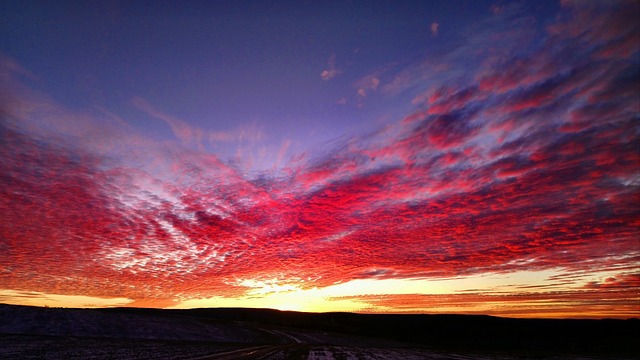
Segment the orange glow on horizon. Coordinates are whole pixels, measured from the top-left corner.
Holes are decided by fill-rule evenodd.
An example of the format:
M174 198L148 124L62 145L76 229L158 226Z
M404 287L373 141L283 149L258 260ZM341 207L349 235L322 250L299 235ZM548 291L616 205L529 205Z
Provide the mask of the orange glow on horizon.
M180 301L169 299L115 299L9 291L0 291L0 298L7 303L22 305L73 307L121 307L182 308L230 307L267 308L291 311L314 312L331 312L433 314L481 314L505 317L523 318L635 318L640 314L640 302L628 300L635 295L633 288L617 288L586 291L584 287L607 274L591 275L583 279L581 287L560 287L548 278L558 275L557 271L537 272L522 272L507 274L491 274L473 277L435 280L417 279L355 280L322 288L303 288L303 282L281 281L273 279L267 281L253 280L242 280L242 284L250 287L245 294L234 296L218 296ZM534 282L540 284L538 289L521 290L518 281L525 283ZM480 285L484 290L473 289Z

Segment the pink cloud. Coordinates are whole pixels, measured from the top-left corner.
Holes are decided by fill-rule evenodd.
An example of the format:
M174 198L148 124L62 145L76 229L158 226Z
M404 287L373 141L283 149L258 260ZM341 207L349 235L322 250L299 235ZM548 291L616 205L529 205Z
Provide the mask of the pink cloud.
M373 74L359 80L356 84L357 89L357 93L360 98L366 98L368 93L375 92L378 88L380 81L377 74Z
M435 22L433 22L430 27L430 28L432 35L433 36L437 36L439 32L439 27L440 27L439 23Z
M185 144L191 144L196 145L199 149L203 149L205 141L212 143L225 142L255 142L261 140L264 135L263 131L254 124L243 126L230 131L208 131L191 125L185 121L159 111L145 100L139 97L132 98L132 104L139 109L154 117L164 121L170 126L175 136Z
M134 97L132 100L132 104L141 110L154 117L165 121L171 128L175 136L184 143L189 144L195 144L202 148L202 141L204 140L205 134L203 130L192 126L184 121L159 111L145 100L139 97Z
M336 68L336 55L332 54L329 59L328 62L328 69L326 69L321 72L321 76L322 80L328 81L329 80L340 74L342 71Z

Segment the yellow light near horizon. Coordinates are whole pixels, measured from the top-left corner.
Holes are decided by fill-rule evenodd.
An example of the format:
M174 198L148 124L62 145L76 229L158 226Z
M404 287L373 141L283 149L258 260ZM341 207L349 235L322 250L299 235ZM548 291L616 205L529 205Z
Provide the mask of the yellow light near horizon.
M273 306L273 308L277 310L288 311L304 311L302 307L302 305L293 303L281 303L283 304L278 304Z
M541 285L558 283L551 275L559 275L560 271L532 271L496 274L488 274L463 278L438 279L360 279L320 288L304 288L304 281L270 279L266 281L247 279L240 280L241 285L248 289L244 295L233 297L217 296L179 301L172 299L150 299L102 298L78 295L64 295L8 290L0 290L0 300L7 304L61 307L96 308L120 306L170 308L236 307L255 308L269 308L282 310L310 312L411 313L440 313L485 314L514 317L637 317L638 307L630 304L628 309L613 308L603 305L586 305L579 300L572 302L570 296L557 303L548 300L527 296L550 291L544 286L523 290L523 285L532 284ZM573 291L583 294L585 283L592 281L600 281L616 274L612 272L600 272L587 275L569 285L553 286L553 291ZM507 299L508 295L519 295ZM230 283L231 287L239 285ZM434 295L425 297L419 295Z
M122 306L126 306L133 301L127 298L104 298L80 295L67 295L51 294L39 292L32 292L9 290L0 290L0 299L5 303L17 305L24 305L46 307L88 308L98 308Z
M557 269L540 271L523 271L510 273L486 274L461 278L437 279L364 279L354 280L321 288L302 288L303 284L296 284L283 280L281 285L276 279L265 282L249 279L241 282L252 287L245 296L235 298L215 297L182 301L173 308L216 307L240 307L269 308L310 312L395 312L466 313L504 314L508 316L523 317L527 316L536 317L550 311L551 304L546 303L533 306L524 304L483 302L473 303L460 303L453 306L442 304L416 304L410 307L395 308L390 305L384 306L366 301L366 297L393 295L447 295L466 294L470 291L476 293L499 294L509 294L515 291L520 292L519 287L530 284L542 285L550 282L549 278L560 273ZM579 282L573 283L574 288L580 288L589 281L609 275L605 272L586 276ZM542 287L538 289L529 289L528 293L549 291ZM525 308L533 313L529 315L520 315L519 311ZM564 290L559 287L554 290Z

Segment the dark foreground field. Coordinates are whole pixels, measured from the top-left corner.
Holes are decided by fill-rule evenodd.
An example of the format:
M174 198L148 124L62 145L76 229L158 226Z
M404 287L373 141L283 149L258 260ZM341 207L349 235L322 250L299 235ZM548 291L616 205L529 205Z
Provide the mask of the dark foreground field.
M375 359L637 359L640 351L635 339L640 338L640 320L533 320L509 319L481 316L425 315L367 315L343 313L313 314L254 309L218 309L162 310L121 308L115 309L58 309L0 305L0 359L316 359L356 360Z

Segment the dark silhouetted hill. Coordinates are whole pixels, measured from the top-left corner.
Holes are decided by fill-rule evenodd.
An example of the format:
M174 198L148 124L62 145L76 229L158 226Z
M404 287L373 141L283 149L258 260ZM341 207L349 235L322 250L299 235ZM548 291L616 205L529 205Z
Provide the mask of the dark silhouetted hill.
M340 345L362 339L374 339L376 344L405 343L424 348L461 351L485 351L533 354L618 354L634 356L640 355L640 346L636 344L640 335L640 321L636 319L623 320L613 319L594 320L582 319L520 319L465 315L414 315L331 313L308 313L262 309L228 308L209 308L180 310L125 308L87 309L57 309L7 305L0 305L0 334L29 334L63 336L84 336L118 338L201 340L235 342L287 342L294 338L300 343Z

